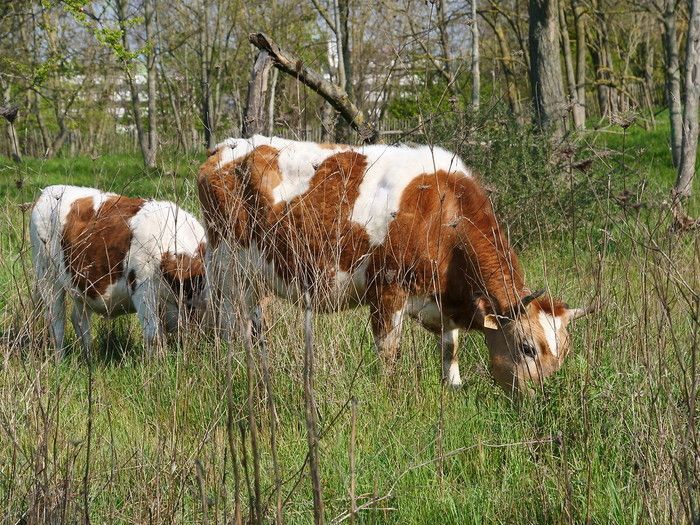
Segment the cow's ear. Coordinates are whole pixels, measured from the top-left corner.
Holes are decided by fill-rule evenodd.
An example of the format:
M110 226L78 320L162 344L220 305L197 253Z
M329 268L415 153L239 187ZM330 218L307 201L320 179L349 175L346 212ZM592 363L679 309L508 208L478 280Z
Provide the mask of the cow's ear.
M484 321L483 324L485 329L495 330L499 329L498 321L497 320L497 316L494 314L489 314L484 317Z
M483 325L485 329L496 330L500 329L503 325L511 321L511 319L505 316L498 315L494 314L489 314L484 317Z

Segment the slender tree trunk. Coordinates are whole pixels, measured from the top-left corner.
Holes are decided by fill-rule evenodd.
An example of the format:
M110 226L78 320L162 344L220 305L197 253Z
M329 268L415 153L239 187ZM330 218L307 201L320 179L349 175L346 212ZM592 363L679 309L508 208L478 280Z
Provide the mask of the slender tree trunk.
M581 125L579 129L585 129L586 109L586 95L585 91L586 77L586 41L585 16L583 7L579 0L572 0L572 7L574 15L576 33L576 92L577 94L575 102L574 111L579 110Z
M644 54L645 58L644 65L644 71L643 92L644 102L649 113L649 121L651 128L655 128L656 124L655 120L653 99L655 90L654 87L654 46L651 41L652 39L652 35L650 31L645 31Z
M583 129L584 125L584 116L581 111L582 107L578 103L578 97L572 53L563 1L559 0L559 10L560 36L564 58L571 109L574 125L576 129Z
M165 85L168 97L168 100L173 116L178 143L178 148L182 148L183 153L187 151L187 147L180 108L175 99L174 89L170 81L164 71L161 63L161 74L160 76Z
M542 129L550 130L555 140L563 137L565 130L564 120L566 115L566 104L563 91L559 49L559 33L557 0L530 0L529 5L530 24L529 29L530 61L530 73L535 112L535 123Z
M679 47L677 35L675 0L665 0L664 10L662 20L664 29L663 34L665 58L665 90L666 102L669 108L671 149L673 165L679 168L681 159L682 135L681 85L680 80Z
M278 80L279 74L279 69L274 68L272 72L272 76L270 84L270 92L268 104L268 121L267 132L270 136L274 135L274 122L275 108L276 88Z
M243 137L250 137L257 133L263 133L265 126L265 97L268 86L268 79L272 61L268 52L264 50L259 52L253 67L248 87L248 93L242 132Z
M451 58L448 33L445 12L444 0L435 0L437 11L437 26L439 35L439 39L443 58L443 68L447 78L449 91L454 99L459 96L457 89L454 65Z
M10 87L8 83L4 90L4 106L0 107L0 116L6 120L8 124L8 137L10 145L10 157L17 163L21 163L21 156L18 137L15 128L14 123L17 117L19 109L18 106L10 106Z
M688 34L686 44L685 73L685 87L681 157L675 189L677 195L682 198L686 198L692 194L692 185L695 173L698 138L698 116L700 97L700 0L690 0L690 10Z
M145 136L144 131L140 107L139 90L128 64L124 63L123 65L126 79L129 89L132 114L136 130L136 134L140 149L145 163L147 162L147 140ZM117 0L116 5L116 11L118 23L121 33L122 45L125 51L129 52L130 48L129 46L127 29L126 8L127 0Z
M333 0L334 14L334 28L336 48L338 63L337 78L338 84L348 95L352 99L351 61L349 43L349 0ZM346 122L338 119L334 114L330 122L334 123L334 135L333 139L342 142L348 142L350 138L350 129Z
M211 78L212 74L211 70L210 49L209 6L206 0L201 7L201 24L199 30L200 77L201 100L200 101L205 147L210 148L214 146L213 127L213 109L211 85Z
M496 12L492 20L488 17L483 17L493 30L499 47L500 58L504 73L506 85L506 98L511 110L516 116L521 114L522 110L518 88L518 82L515 72L515 63L510 48L508 38L499 19L500 14Z
M345 86L341 86L346 92L351 101L354 97L353 73L352 62L350 30L350 17L349 6L350 0L338 0L339 18L339 24L341 29L340 40L341 44L340 48L342 52L345 82Z
M144 160L147 167L152 168L156 167L157 157L157 152L159 139L157 131L157 71L156 66L157 52L155 40L154 24L155 10L153 4L154 0L144 0L145 35L150 47L147 57L147 86L148 100L147 104L148 118L148 139L147 148L144 156Z
M471 25L472 43L471 47L472 55L471 71L472 75L472 84L471 105L474 110L478 110L480 105L480 66L479 43L479 33L477 15L477 0L471 0Z

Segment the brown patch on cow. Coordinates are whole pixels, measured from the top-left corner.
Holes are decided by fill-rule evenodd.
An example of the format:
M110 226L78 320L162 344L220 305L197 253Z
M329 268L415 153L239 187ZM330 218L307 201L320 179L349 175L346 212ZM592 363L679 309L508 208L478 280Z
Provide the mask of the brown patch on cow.
M548 295L545 295L532 302L531 305L538 310L556 317L560 317L564 315L568 308L566 304L558 300L552 298Z
M185 303L191 301L194 296L202 290L204 283L204 245L200 244L199 248L194 256L187 254L174 254L167 252L162 254L161 259L161 271L164 279L170 286L177 297L182 297Z
M318 286L332 282L336 267L351 274L359 263L361 257L368 252L369 242L367 234L361 226L351 221L351 215L367 165L366 157L356 152L342 152L326 158L317 168L307 191L286 203L280 203L273 208L268 220L273 248L269 254L284 278L289 280L302 275Z
M278 162L279 151L269 146L259 146L250 153L219 168L220 154L214 154L201 167L198 179L198 191L209 242L212 249L217 247L223 238L246 246L253 237L254 230L260 226L265 214L273 204L273 190L282 180Z
M146 200L121 196L114 196L107 199L95 213L92 197L81 198L74 201L67 216L61 239L66 263L74 284L80 291L92 298L102 295L110 285L122 277L124 269L124 261L131 245L132 235L128 222L142 207Z
M438 297L445 314L462 327L469 328L478 320L474 298L484 294L497 312L505 311L521 297L523 287L522 272L517 258L508 244L500 229L487 194L474 178L441 170L435 173L419 175L404 190L395 219L389 226L386 242L374 252L368 272L380 287L388 277L399 280L412 295L424 295Z

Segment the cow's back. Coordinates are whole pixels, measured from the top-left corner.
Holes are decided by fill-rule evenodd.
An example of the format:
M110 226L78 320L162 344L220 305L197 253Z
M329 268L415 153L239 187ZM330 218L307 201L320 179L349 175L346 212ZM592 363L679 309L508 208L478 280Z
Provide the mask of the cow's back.
M199 179L200 197L211 240L225 237L228 246L237 245L238 263L249 259L253 249L263 267L262 275L276 277L269 284L280 294L279 281L299 284L305 281L335 303L361 302L373 272L382 263L370 264L386 243L390 226L400 214L400 204L405 190L421 177L441 177L448 172L457 178L471 179L469 172L456 155L438 148L376 146L327 148L307 143L283 144L278 150L268 145L252 148L239 158L229 158L222 167L220 157L211 157L202 168ZM306 152L297 156L295 164L289 152ZM431 191L437 194L439 187L432 185ZM416 216L421 222L431 218Z

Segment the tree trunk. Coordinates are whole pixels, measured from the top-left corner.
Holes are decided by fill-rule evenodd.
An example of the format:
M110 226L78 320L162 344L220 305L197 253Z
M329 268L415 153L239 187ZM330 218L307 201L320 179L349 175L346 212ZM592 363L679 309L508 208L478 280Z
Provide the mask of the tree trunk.
M682 140L682 120L680 74L679 57L679 46L677 37L675 0L665 0L664 10L662 18L664 30L663 34L665 58L665 89L666 101L669 108L672 161L675 167L680 167Z
M200 79L201 98L200 101L205 147L210 148L214 147L213 124L213 109L211 87L210 33L209 24L209 7L206 0L201 7L201 24L199 30Z
M572 7L574 16L576 31L576 90L577 94L575 102L574 111L578 110L580 114L581 126L579 129L585 129L586 109L586 95L585 91L586 77L586 34L584 14L584 10L579 0L572 0Z
M451 94L451 101L454 106L459 95L457 88L455 75L450 50L449 37L447 27L447 21L445 15L445 11L444 0L435 0L437 12L437 25L443 61L443 73L446 77L449 90Z
M12 159L17 163L21 163L21 157L19 143L14 124L18 114L19 108L18 106L13 106L9 104L10 96L10 89L8 83L4 93L4 106L0 108L0 116L4 118L8 123L8 136L11 148L10 153Z
M269 136L274 135L274 124L275 106L276 90L279 74L279 70L275 68L273 71L272 76L270 88L270 92L268 104L268 121L267 132Z
M350 99L354 99L354 93L352 59L350 44L350 19L349 6L350 0L338 0L339 16L339 20L341 32L340 39L341 44L340 48L342 52L345 82L343 88Z
M148 143L144 158L145 163L148 168L155 168L157 160L158 139L157 128L157 75L156 62L157 52L155 43L154 22L153 17L156 16L153 4L153 0L144 0L145 35L150 48L147 57L147 86L148 100L147 104L148 116Z
M574 123L575 129L583 129L584 125L584 117L581 111L581 107L578 103L578 97L572 53L563 1L559 1L559 8L560 38L565 61L565 66L567 78L569 95L569 102Z
M506 99L509 105L511 112L516 116L521 115L522 108L520 102L520 97L518 89L518 80L515 73L515 63L510 48L508 38L499 19L500 14L496 11L492 19L483 15L484 20L491 26L495 35L499 47L500 59L504 73L506 85Z
M125 75L129 89L132 114L134 121L138 143L145 163L147 155L147 149L140 109L139 92L138 87L129 69L129 64L123 64ZM125 51L129 52L129 46L127 30L126 5L127 0L118 0L116 3L116 12L119 26L121 33L122 45Z
M675 189L676 195L682 198L688 198L692 192L692 185L695 174L695 169L698 139L698 115L700 96L700 0L690 0L690 10L688 34L686 44L685 73L685 87L681 157Z
M650 31L645 31L644 54L645 58L644 65L644 73L643 92L644 102L649 113L649 124L651 128L655 128L656 124L655 119L654 105L653 101L655 89L654 88L654 46L651 41L652 39L652 35Z
M349 45L349 0L334 0L334 29L336 40L336 50L338 61L338 69L337 74L338 84L341 89L347 93L349 98L352 99L351 59ZM349 142L349 128L346 122L338 120L335 114L332 119L335 125L334 140L341 142Z
M259 133L263 133L265 126L265 97L268 85L268 78L272 63L269 53L263 49L259 53L254 64L249 82L247 100L243 122L242 132L242 136L247 138Z
M471 0L471 23L472 45L471 44L472 56L471 70L472 76L472 84L471 105L474 110L478 110L480 105L480 67L479 44L479 32L477 20L477 0Z
M533 94L535 114L535 123L542 129L550 130L555 140L563 137L565 130L564 120L566 115L566 104L563 92L559 50L559 36L557 0L530 0L529 5L530 24L529 29L530 63L530 75Z

